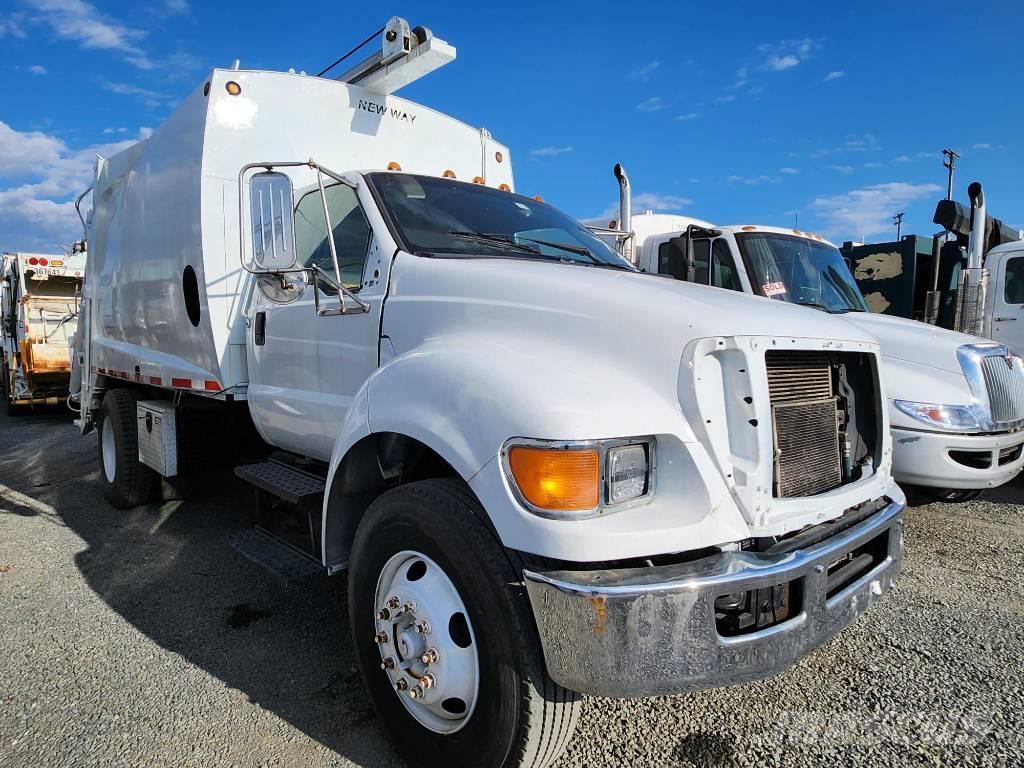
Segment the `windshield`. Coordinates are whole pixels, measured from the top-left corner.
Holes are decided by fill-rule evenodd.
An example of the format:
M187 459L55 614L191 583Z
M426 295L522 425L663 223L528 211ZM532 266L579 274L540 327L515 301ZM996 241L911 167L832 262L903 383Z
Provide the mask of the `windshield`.
M814 306L831 312L868 311L862 295L838 249L833 246L799 237L772 233L737 233L736 238L747 268L754 292L767 297L804 305Z
M542 259L636 271L633 266L581 224L547 204L505 191L444 178L392 173L374 173L367 176L396 225L405 248L411 253L450 257L488 257Z

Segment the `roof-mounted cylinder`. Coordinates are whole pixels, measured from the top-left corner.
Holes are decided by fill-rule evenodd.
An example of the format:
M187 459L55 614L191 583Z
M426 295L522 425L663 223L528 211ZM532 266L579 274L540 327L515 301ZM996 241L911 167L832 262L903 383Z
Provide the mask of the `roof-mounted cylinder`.
M381 36L381 49L335 79L349 84L358 85L370 91L382 94L392 93L455 59L456 49L444 41L434 37L430 29L420 26L412 28L404 18L393 17L386 24Z
M620 203L619 230L627 234L632 233L631 220L631 187L629 179L624 167L619 163L614 166L613 172L619 184L620 196Z

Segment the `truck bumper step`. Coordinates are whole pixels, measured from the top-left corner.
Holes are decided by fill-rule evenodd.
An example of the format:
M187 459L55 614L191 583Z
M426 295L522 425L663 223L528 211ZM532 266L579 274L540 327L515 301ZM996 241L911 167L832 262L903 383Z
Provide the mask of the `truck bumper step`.
M247 559L259 565L272 574L287 582L312 576L326 572L322 565L304 553L261 528L256 527L235 533L230 540L231 546Z
M298 504L302 501L324 493L325 489L324 478L273 459L266 461L237 467L234 472L239 478L291 504Z

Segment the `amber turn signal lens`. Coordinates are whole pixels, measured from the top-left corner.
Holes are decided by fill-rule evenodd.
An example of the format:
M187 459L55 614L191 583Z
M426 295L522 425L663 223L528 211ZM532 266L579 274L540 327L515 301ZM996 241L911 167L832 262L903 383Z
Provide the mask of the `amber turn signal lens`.
M402 169L399 163L395 161L390 161L387 166L387 170L394 171L401 171Z
M517 446L510 449L509 465L514 479L522 495L529 503L538 508L557 511L582 511L595 509L599 502L599 452L593 449L579 450L553 449Z
M229 81L226 85L226 90L229 95L236 96L241 93L241 89L240 84L234 81Z
M443 177L446 178L455 179L456 175L454 171L449 169L450 170L445 170L443 173Z

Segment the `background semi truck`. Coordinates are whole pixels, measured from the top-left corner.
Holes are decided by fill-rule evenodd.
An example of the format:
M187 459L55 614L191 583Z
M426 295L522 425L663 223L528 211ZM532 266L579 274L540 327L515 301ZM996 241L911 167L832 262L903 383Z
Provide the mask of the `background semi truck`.
M76 251L66 255L25 253L3 254L0 274L0 387L8 413L15 414L25 407L33 405L57 405L68 398L71 365L70 341L77 327L78 298L86 261L85 252Z
M872 314L838 248L821 237L801 230L758 225L721 226L688 217L647 212L633 216L629 200L629 180L621 166L615 166L621 194L620 226L606 232L643 272L810 307L813 311L840 314L880 341L894 442L894 475L900 483L913 487L917 498L960 501L1014 479L1024 466L1024 362L1004 344L889 315ZM1024 258L1024 252L1008 250L1004 258Z
M944 229L935 236L908 235L896 242L863 244L850 242L844 243L841 250L871 311L915 320L945 328L962 331L996 341L1018 352L1024 352L1024 242L1021 238L1022 232L987 214L984 193L979 183L973 183L968 190L970 206L949 199L938 202L933 221Z
M161 478L180 478L205 466L198 451L227 456L240 429L254 428L274 455L235 468L256 490L259 528L238 534L235 548L271 569L348 571L349 619L358 663L389 740L412 765L547 766L557 759L575 728L581 694L640 697L745 682L783 670L849 624L893 586L902 560L902 495L891 474L892 448L877 343L839 317L823 316L812 332L798 308L646 278L582 225L543 202L514 193L510 151L484 131L393 95L393 90L455 57L454 47L396 17L387 23L379 51L338 79L239 69L215 70L148 139L97 165L77 362L82 375L80 427L98 432L99 479L110 502L125 507L146 503Z

